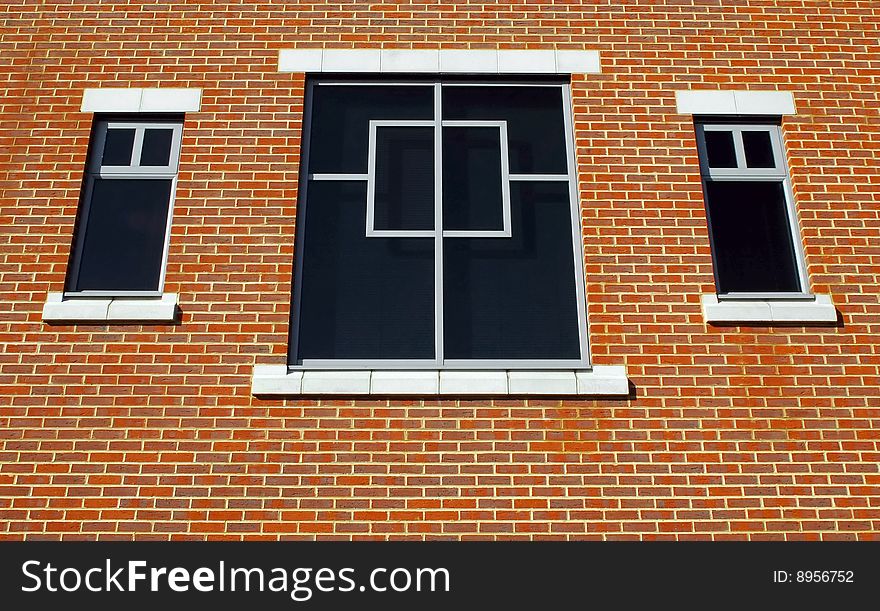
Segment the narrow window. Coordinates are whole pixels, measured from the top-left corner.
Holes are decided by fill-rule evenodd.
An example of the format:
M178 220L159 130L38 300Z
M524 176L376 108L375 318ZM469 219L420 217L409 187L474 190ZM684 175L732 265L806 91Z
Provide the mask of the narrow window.
M697 122L697 136L718 295L741 296L764 296L802 294L808 293L800 245L800 240L784 158L780 128L774 124L746 124Z
M171 206L176 180L182 125L181 121L101 119L96 122L85 182L72 265L68 274L67 293L100 295L153 294L161 292L164 279L164 271L171 216Z

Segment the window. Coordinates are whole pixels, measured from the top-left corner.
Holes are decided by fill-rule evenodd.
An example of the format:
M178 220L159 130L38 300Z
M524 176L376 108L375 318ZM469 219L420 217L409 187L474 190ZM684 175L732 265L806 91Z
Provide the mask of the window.
M312 80L309 85L300 198L290 366L308 368L547 368L589 365L588 356L579 204L577 200L568 84L559 82L515 83L447 81L357 82Z
M809 293L784 155L780 127L774 124L696 122L697 135L718 296L763 297L805 295Z
M169 119L129 120L122 118L96 120L85 182L76 241L67 283L67 294L106 296L122 295L145 296L161 294L171 221L171 210L176 181L182 126L182 121Z

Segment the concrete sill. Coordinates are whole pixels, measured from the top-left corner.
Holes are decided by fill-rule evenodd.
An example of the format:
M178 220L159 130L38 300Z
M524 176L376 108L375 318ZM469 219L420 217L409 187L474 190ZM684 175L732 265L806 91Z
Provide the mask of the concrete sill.
M287 365L255 366L252 382L252 394L263 396L340 395L437 395L441 396L482 395L501 396L518 395L619 396L629 395L629 386L624 366L596 366L589 370L549 370L529 371L511 370L481 371L437 370L369 370L347 371L315 370L288 371Z
M62 293L49 293L43 309L42 318L44 322L91 323L144 323L175 322L177 302L177 293L168 293L158 297L139 298L129 297L84 297L64 298Z
M702 306L705 322L710 323L746 323L750 322L765 323L832 323L837 321L837 312L828 295L815 295L813 300L796 299L720 300L715 294L703 294L702 299Z

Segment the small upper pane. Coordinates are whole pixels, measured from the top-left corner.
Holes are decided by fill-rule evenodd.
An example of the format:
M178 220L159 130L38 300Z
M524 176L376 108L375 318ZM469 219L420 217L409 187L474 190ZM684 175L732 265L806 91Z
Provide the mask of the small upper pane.
M170 157L173 138L173 129L167 128L147 128L144 132L143 144L141 153L140 166L168 166L170 162Z
M748 130L742 132L742 136L747 168L775 168L776 164L774 156L770 132L762 130L760 131Z
M127 166L131 165L132 159L132 153L136 130L133 128L108 128L106 134L101 162L101 166Z
M433 120L433 88L429 86L405 85L378 86L362 85L320 85L313 88L311 131L309 154L309 171L313 173L345 173L366 174L368 167L368 151L369 125L371 120Z
M433 127L407 127L381 126L376 129L376 153L374 211L374 230L430 230L434 228L434 138Z
M506 121L508 133L508 161L511 174L567 174L567 163L562 91L561 87L521 86L450 86L443 87L442 106L443 120Z
M443 228L447 230L494 230L499 231L504 229L501 145L501 131L496 127L443 127Z
M705 130L704 134L709 167L714 168L737 168L737 163L736 152L734 143L733 132L727 131Z

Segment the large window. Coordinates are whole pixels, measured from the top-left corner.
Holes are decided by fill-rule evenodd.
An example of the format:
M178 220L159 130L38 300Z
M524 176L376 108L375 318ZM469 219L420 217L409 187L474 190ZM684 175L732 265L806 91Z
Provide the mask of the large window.
M579 207L576 188L568 85L564 83L377 82L313 81L309 85L302 178L298 214L298 237L290 364L297 367L336 368L384 367L411 368L532 368L587 365L588 356Z
M96 122L88 165L72 264L68 274L67 293L81 295L158 295L162 290L171 218L171 206L176 180L182 125L181 121L164 119L139 120L101 119Z
M780 127L775 124L745 124L726 122L698 122L696 126L718 296L765 297L788 296L808 293L799 234L784 157Z

